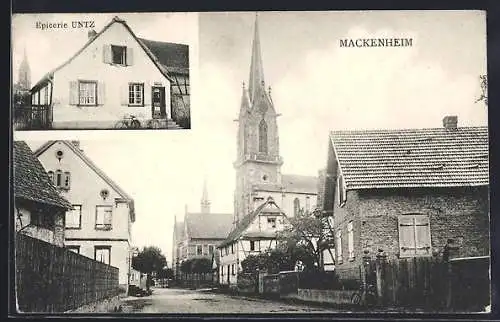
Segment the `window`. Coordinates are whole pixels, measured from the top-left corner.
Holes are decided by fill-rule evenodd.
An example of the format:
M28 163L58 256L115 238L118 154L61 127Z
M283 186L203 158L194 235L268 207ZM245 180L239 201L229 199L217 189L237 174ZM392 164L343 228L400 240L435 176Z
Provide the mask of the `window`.
M431 241L429 217L426 215L403 215L398 217L399 231L399 235L400 257L429 256L431 255Z
M209 255L213 255L214 251L214 245L208 245L208 249Z
M267 141L267 125L264 119L260 121L259 128L259 152L263 153L267 153L268 152Z
M342 232L340 229L336 234L336 247L337 263L340 264L342 263Z
M228 252L228 248L226 245L225 250L225 255L228 255L229 251Z
M97 104L97 82L93 81L79 81L78 84L78 89L79 105L90 106L96 106Z
M272 228L276 228L276 218L274 217L268 217L267 220L268 226Z
M96 207L96 223L95 228L101 230L110 230L112 227L112 206L103 205L99 205L97 206Z
M223 251L224 250L220 249L220 257L223 257Z
M73 205L73 209L66 212L65 221L65 228L70 229L81 229L81 212L82 206L80 205Z
M70 172L64 172L63 179L64 179L63 186L64 189L69 190L70 186Z
M54 185L59 188L62 186L62 181L63 181L62 177L63 175L61 170L57 170L55 174L55 180Z
M221 275L224 276L224 266L221 266Z
M305 208L306 206L306 211L310 211L310 197L308 196L306 196L306 203Z
M109 265L110 263L110 253L111 247L109 246L95 246L94 253L94 259L97 261L99 261Z
M203 246L201 245L196 245L196 254L198 255L202 255L203 253Z
M234 244L231 244L231 254L234 254Z
M78 254L80 253L80 246L74 245L68 245L70 246L66 246L66 247L68 250Z
M348 235L348 256L349 260L353 260L354 258L354 240L353 221L349 222L347 227Z
M234 264L231 264L231 274L234 275L235 275L235 273Z
M54 184L54 172L52 171L48 171L47 173L49 178L52 184L53 182Z
M140 83L129 83L129 102L128 102L130 106L144 106L144 84Z
M250 241L250 251L255 251L255 241Z
M127 51L125 46L121 46L111 45L112 61L113 64L124 65L126 65L126 55Z
M342 175L340 175L338 176L337 185L338 199L338 203L340 207L343 207L346 201L346 195L345 184L344 179Z
M299 213L300 209L300 202L299 198L295 198L293 203L294 205L294 214L296 217Z

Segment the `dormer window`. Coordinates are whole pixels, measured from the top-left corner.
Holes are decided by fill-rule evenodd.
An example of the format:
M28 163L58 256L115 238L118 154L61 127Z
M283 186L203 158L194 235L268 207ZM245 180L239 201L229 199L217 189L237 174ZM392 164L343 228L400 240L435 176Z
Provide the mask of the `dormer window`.
M268 217L267 220L268 226L271 228L276 228L276 218L274 217Z

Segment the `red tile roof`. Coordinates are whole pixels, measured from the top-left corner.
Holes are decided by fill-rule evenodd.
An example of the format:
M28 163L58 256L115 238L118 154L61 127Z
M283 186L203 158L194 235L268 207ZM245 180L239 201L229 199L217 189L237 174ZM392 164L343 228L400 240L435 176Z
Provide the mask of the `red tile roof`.
M347 189L392 188L397 187L448 187L488 185L489 180L488 135L488 127L460 127L452 129L440 128L387 130L333 131L330 135L331 142L343 176Z
M35 156L27 144L23 141L13 141L13 179L14 195L16 199L19 198L66 209L72 209L72 205L63 197L59 193L56 188L51 182L45 170L40 162Z

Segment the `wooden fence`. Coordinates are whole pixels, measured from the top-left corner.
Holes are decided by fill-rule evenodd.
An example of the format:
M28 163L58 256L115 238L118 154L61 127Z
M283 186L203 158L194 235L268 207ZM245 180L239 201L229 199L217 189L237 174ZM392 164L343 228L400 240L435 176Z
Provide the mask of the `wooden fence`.
M404 258L394 258L388 259L383 255L371 261L365 261L366 284L374 286L376 290L375 298L376 304L384 306L411 307L419 307L431 310L442 311L456 311L471 312L481 311L489 302L490 298L489 257L487 256L476 258L448 259L441 256Z
M23 105L15 104L13 110L13 125L14 129L22 130L25 129L46 129L50 127L51 118L50 111L50 107L47 105Z
M16 292L18 307L21 312L63 312L75 309L84 305L117 295L119 291L118 286L118 268L99 262L46 242L21 234L16 235Z

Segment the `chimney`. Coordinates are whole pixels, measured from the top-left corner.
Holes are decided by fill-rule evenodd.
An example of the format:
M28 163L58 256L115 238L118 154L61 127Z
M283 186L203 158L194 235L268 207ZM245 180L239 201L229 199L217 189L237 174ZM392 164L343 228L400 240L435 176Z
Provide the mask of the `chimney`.
M80 142L77 140L72 140L71 143L72 144L79 149L80 149Z
M445 116L443 119L443 124L444 128L449 129L456 129L457 127L458 120L457 116Z
M88 31L88 38L89 40L93 38L97 35L97 32L93 29L92 29Z

